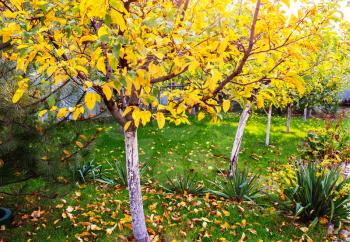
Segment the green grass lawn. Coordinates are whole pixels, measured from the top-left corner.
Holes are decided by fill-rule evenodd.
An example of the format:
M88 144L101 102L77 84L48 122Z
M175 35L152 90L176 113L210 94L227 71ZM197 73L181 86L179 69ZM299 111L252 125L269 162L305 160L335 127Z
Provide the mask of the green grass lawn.
M158 130L155 123L139 129L138 133L140 162L147 164L143 189L144 205L149 231L154 240L176 241L226 241L237 241L242 238L251 241L297 240L303 237L320 241L325 238L326 228L321 226L309 230L306 234L302 231L306 225L296 223L293 219L285 216L278 208L277 204L271 200L277 200L277 195L267 195L256 204L243 203L239 204L207 194L200 196L185 194L166 194L159 185L166 183L167 176L181 175L190 172L195 173L206 185L217 176L220 169L227 169L232 145L239 117L233 114L217 125L208 121L200 122L193 120L191 125L166 125L164 129ZM91 182L87 184L69 183L38 178L21 183L9 185L0 188L1 191L13 193L17 192L28 194L20 196L1 195L0 200L2 206L13 208L15 215L14 225L0 232L0 237L12 241L22 241L30 239L34 241L74 241L80 238L86 241L104 241L127 240L131 238L130 216L128 214L128 193L123 187ZM308 130L324 126L324 121L317 119L311 119L306 122L297 117L292 119L292 128L290 133L285 133L285 118L276 116L272 119L271 138L271 146L265 147L266 116L254 115L249 121L244 135L238 167L249 167L251 172L260 174L261 189L266 193L272 193L267 183L273 178L272 174L291 158L298 155L298 149ZM56 136L65 135L76 125L83 127L86 134L92 134L97 127L102 127L104 130L90 147L90 151L85 160L94 160L105 167L113 159L124 160L124 143L117 124L111 121L95 122L70 123L58 128ZM115 227L111 235L106 233L107 229Z

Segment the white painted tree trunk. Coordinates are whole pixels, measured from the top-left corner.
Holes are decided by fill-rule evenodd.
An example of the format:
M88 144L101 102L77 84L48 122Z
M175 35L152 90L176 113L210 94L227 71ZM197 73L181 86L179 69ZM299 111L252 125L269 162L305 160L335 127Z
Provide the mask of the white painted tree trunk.
M308 110L306 106L304 109L304 121L307 121Z
M270 130L271 126L272 110L272 105L270 105L267 116L267 121L266 136L266 146L269 146L270 142Z
M137 136L137 131L126 131L125 134L126 163L127 169L128 188L130 205L130 209L132 220L132 226L134 237L137 242L149 242L149 237L147 231L144 214L143 207L141 188L140 182L139 163L138 149Z
M236 133L235 138L232 149L230 161L229 176L229 177L233 177L235 173L237 166L238 158L241 144L245 127L246 127L246 124L251 112L251 105L247 104L241 115Z
M287 119L286 128L286 132L288 132L289 134L290 130L291 118L292 112L291 105L288 105L287 110Z
M310 107L308 116L312 118L312 109Z
M347 178L348 177L350 176L350 162L346 162L344 163L343 164L344 170L344 174Z

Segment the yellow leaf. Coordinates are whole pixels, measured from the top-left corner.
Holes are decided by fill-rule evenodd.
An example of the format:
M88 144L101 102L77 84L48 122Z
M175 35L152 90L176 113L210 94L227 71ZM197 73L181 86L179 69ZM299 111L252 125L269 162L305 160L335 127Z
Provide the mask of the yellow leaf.
M305 90L305 88L304 84L302 80L302 78L295 76L293 77L286 77L286 80L287 82L292 84L297 90L300 94L304 94Z
M226 210L222 210L222 211L227 218L230 214L230 212Z
M11 12L10 10L6 9L6 10L2 12L3 16L7 18L16 18L16 16L20 13L16 12Z
M102 52L102 50L99 46L92 54L91 57L91 61L90 63L92 67L94 67L96 62L96 59L97 61Z
M290 7L290 0L281 0L281 2L282 2L289 7L288 8Z
M229 111L230 107L231 104L229 100L224 100L223 103L223 110L226 114L227 111Z
M155 118L156 118L159 129L162 129L164 127L165 123L165 118L163 113L159 112L157 114L156 112Z
M63 55L65 52L66 51L62 48L58 49L57 48L56 52L59 57Z
M194 73L194 72L200 65L200 63L196 60L193 61L189 64L188 69L190 73Z
M128 106L124 111L122 115L124 117L131 111L132 111L134 107L132 106Z
M106 74L105 58L104 57L100 57L97 62L96 66L99 71L101 71L105 76Z
M226 222L223 223L225 224L221 224L220 227L221 228L225 230L229 229L230 227L230 225Z
M18 89L17 89L12 99L12 101L13 103L17 103L23 95L25 90L21 88L20 88Z
M84 146L80 141L76 141L76 145L80 148L83 148Z
M95 107L96 99L96 94L92 92L88 92L87 94L86 92L85 99L85 103L88 109L91 110Z
M24 79L18 82L18 88L15 92L14 96L12 97L12 101L13 103L17 103L23 95L25 91L28 87L28 83L29 79L28 78L24 78Z
M88 42L92 42L96 40L98 38L94 35L89 35L81 37L79 41L81 42L79 43Z
M197 117L199 121L200 121L205 118L205 113L203 112L199 112Z
M84 88L86 88L87 89L92 87L93 85L92 81L85 81L84 84Z
M218 82L211 78L208 78L207 82L206 82L210 91L212 92L216 89L217 83Z
M141 120L143 125L146 125L149 121L150 123L151 116L151 112L147 111L142 111L141 114Z
M99 28L98 33L98 37L100 38L105 35L108 35L108 28L105 26L103 26Z
M132 117L134 121L135 126L138 127L139 125L140 120L141 118L140 114L140 110L136 107L132 113Z
M211 71L212 79L216 82L222 79L222 73L218 70L214 69Z
M47 113L47 110L45 109L43 110L42 110L38 113L38 117L42 117L43 115Z
M102 87L102 90L108 101L109 100L112 98L112 91L109 85L108 84L104 84Z
M65 107L62 108L61 107L57 113L57 118L60 119L66 116L69 112L69 110Z
M77 65L77 66L74 67L75 69L82 72L86 75L88 75L88 72L86 68L82 66Z
M265 107L264 106L264 100L262 96L261 95L257 95L256 100L258 109L259 108Z
M124 131L127 131L131 124L131 121L129 121L125 123L124 127Z
M77 120L80 115L80 114L84 113L84 107L79 107L75 109L73 113L73 120Z
M121 31L123 32L126 28L126 24L124 19L122 15L118 11L112 10L111 13L111 17L112 21L114 24L118 24Z
M53 65L49 67L46 71L48 76L50 76L56 71L57 67L56 65Z

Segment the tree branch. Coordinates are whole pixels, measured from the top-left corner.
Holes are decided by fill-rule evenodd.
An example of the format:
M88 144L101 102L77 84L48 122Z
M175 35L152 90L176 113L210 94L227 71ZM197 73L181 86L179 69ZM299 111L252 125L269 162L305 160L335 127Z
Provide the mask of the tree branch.
M163 82L171 79L180 75L188 70L188 66L186 66L183 70L177 73L171 73L165 76L160 77L152 79L151 82L151 84L154 84L159 82Z
M239 66L238 66L234 72L225 78L213 92L212 94L208 95L206 95L203 99L204 102L214 96L225 87L228 83L232 81L232 79L241 73L246 62L247 61L251 51L254 44L255 34L255 27L258 19L259 11L261 3L261 0L257 0L256 6L250 31L250 34L248 47L244 53L244 55L240 62Z

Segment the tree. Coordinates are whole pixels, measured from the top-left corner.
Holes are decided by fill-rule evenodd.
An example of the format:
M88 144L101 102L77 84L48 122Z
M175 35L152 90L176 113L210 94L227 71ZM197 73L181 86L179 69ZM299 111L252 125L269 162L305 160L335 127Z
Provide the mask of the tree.
M309 71L314 64L312 60L321 46L323 31L327 30L336 7L332 2L332 4L320 3L320 5L310 5L306 3L299 11L297 16L287 16L282 9L281 4L273 4L265 3L260 6L258 1L252 23L250 27L250 37L248 41L241 40L237 43L241 50L241 58L235 61L240 64L238 70L239 74L226 83L221 82L218 88L229 97L240 103L244 110L243 110L237 130L231 154L229 175L232 176L237 165L238 155L245 125L252 108L256 105L259 109L262 107L266 98L260 91L267 86L273 87L277 93L287 85L288 88L296 89L299 93L304 91L304 81L302 74ZM249 4L242 7L249 15Z
M0 0L2 11L0 33L4 43L11 43L12 49L3 53L3 58L16 60L16 69L22 74L12 99L13 103L18 103L25 92L32 96L35 92L39 102L45 103L46 108L38 112L39 117L55 114L58 120L67 120L69 116L76 120L82 119L83 115L93 110L97 103L102 103L116 121L124 128L129 197L133 231L136 241L149 241L143 208L140 181L137 134L138 127L149 123L153 117L161 129L167 120L176 124L189 123L187 115L192 106L197 106L202 110L197 117L202 117L206 111L217 121L217 104L212 97L219 93L221 88L213 90L221 77L216 61L222 63L237 51L234 43L230 44L229 40L235 41L238 36L228 35L224 38L218 34L230 24L233 16L229 1L200 1L189 4L189 1L123 1L119 0L105 1L100 0L66 1L58 1ZM169 80L185 82L186 86L185 90L175 89L167 93L168 101L167 105L160 105L157 100L157 89ZM69 87L74 87L74 101L67 102L72 106L58 106L51 102L52 98L60 100L62 91ZM226 82L239 73L233 70ZM232 45L232 53L224 51ZM147 108L151 103L153 108Z

